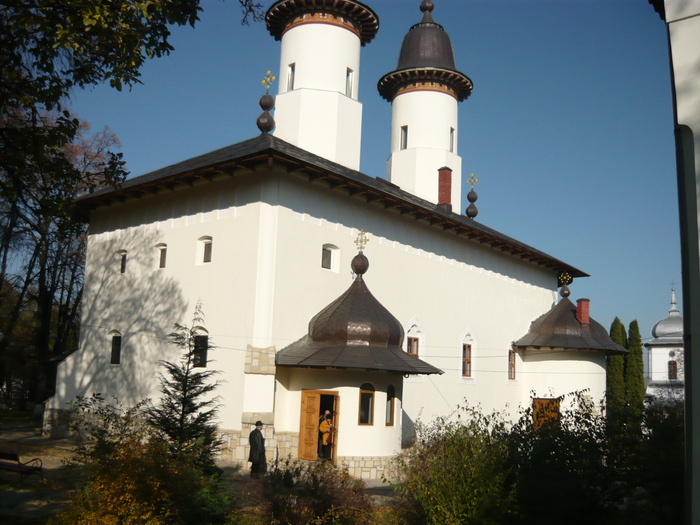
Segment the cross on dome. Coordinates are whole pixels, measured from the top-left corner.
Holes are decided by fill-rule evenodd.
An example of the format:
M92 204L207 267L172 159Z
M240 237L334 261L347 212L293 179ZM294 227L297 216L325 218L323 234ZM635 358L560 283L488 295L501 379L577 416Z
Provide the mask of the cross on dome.
M362 228L358 234L357 238L354 242L359 252L362 253L366 244L370 241L368 234Z

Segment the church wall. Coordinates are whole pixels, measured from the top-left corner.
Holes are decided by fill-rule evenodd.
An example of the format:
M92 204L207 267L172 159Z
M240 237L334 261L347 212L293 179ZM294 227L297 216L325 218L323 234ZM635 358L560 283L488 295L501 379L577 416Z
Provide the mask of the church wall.
M556 276L533 265L529 265L392 212L368 205L361 200L328 192L320 187L287 176L280 183L279 267L277 277L274 324L279 349L305 335L310 318L345 291L351 283L350 261L357 251L353 242L360 227L369 233L370 241L365 250L370 262L369 271L364 277L371 291L407 328L415 320L422 329L420 357L445 371L443 376L419 377L406 380L403 403L408 427L419 417L425 420L450 413L467 398L471 404L480 403L488 409L520 404L525 390L520 381L507 379L507 360L511 342L527 333L531 321L551 308L555 298ZM467 332L473 339L473 375L469 380L461 377L462 343ZM337 245L340 259L338 273L321 268L321 249L324 244Z
M525 397L523 401L524 406L529 405L529 399L531 392L534 397L550 398L577 392L581 392L590 399L594 408L598 410L604 398L606 386L606 357L604 352L596 351L574 351L554 348L550 349L543 348L539 349L525 349L521 371ZM572 397L567 397L567 404L572 401ZM562 407L568 406L564 403Z

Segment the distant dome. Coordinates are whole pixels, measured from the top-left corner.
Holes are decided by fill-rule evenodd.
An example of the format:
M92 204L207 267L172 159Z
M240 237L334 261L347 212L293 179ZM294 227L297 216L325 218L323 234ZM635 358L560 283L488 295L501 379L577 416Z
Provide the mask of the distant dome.
M683 342L683 320L677 307L676 303L675 290L672 289L671 308L667 317L657 322L652 329L651 333L654 338L660 341L651 341L651 343L662 343L676 342L680 344Z

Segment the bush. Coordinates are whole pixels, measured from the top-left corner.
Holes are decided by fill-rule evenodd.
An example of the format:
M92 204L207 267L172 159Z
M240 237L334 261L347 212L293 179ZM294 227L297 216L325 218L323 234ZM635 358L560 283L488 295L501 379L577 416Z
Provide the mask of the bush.
M109 405L98 394L74 402L72 428L83 438L77 446L73 463L83 466L86 477L85 486L72 497L72 505L64 512L54 517L50 524L150 524L224 523L226 513L232 506L232 497L223 490L218 480L205 477L193 457L189 458L183 455L174 460L166 443L154 438L153 431L142 419L142 405L125 409L118 405Z
M412 510L413 522L435 524L503 523L513 508L512 479L508 462L508 446L506 426L500 414L483 415L476 409L465 407L460 409L455 422L441 419L430 425L417 424L415 443L397 458L398 483L392 485L405 499L406 506Z
M364 483L350 476L347 469L338 467L329 462L307 463L289 459L274 463L268 473L266 493L271 505L272 516L280 525L304 525L308 524L321 525L330 524L357 525L371 522L371 502L365 491Z

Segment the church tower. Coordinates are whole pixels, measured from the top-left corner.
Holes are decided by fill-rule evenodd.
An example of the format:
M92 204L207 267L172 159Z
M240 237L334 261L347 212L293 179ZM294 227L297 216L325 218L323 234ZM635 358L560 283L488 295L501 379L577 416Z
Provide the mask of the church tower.
M392 104L391 143L391 155L388 162L388 179L403 189L436 204L451 204L454 211L459 213L461 209L461 159L457 151L458 127L458 104L471 94L473 82L466 76L457 70L450 38L441 25L434 22L432 17L433 1L423 0L420 6L423 16L421 22L413 26L403 40L396 70L385 75L378 83L378 89L381 96ZM439 202L438 195L438 173L441 168L449 168L452 174L450 203Z
M279 79L279 92L275 104L275 136L320 156L355 170L359 170L360 158L362 106L358 99L360 48L371 41L376 35L379 25L378 17L370 8L355 0L279 0L270 7L266 15L267 29L276 40L281 40L281 55Z

